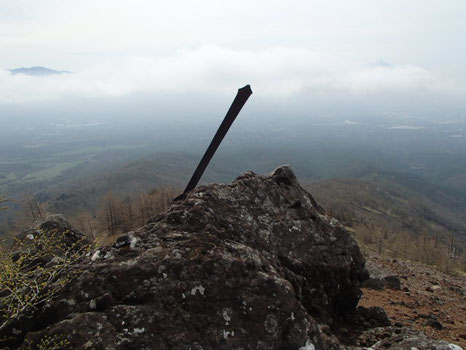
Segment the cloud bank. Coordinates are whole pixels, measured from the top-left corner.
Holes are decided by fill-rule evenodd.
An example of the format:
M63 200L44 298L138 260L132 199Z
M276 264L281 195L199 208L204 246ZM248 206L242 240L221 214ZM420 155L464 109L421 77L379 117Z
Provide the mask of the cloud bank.
M416 65L400 65L374 64L352 60L335 54L311 50L280 47L258 50L237 50L216 46L203 46L197 49L182 50L173 55L159 56L142 56L110 61L68 74L38 77L19 74L14 76L7 70L0 70L0 104L18 104L69 98L107 98L141 94L178 94L183 93L228 94L247 83L253 85L253 90L265 98L284 99L295 96L328 96L335 94L359 97L381 95L437 94L455 96L462 93L459 83L447 78L438 76L424 68ZM61 67L48 67L56 70Z

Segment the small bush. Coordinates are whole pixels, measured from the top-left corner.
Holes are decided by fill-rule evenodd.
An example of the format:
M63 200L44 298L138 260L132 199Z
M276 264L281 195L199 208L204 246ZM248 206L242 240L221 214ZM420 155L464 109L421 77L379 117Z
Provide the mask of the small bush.
M40 306L49 301L80 272L77 264L92 248L90 244L79 241L67 245L64 238L67 233L55 230L48 232L39 231L36 235L28 235L25 240L17 242L17 249L13 251L4 249L0 250L0 333L4 330L13 322L31 314Z

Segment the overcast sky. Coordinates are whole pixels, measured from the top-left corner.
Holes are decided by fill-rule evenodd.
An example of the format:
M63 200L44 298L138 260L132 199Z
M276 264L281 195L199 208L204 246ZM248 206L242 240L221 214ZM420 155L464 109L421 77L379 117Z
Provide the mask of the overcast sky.
M116 97L140 93L202 93L208 90L226 94L249 82L255 93L276 99L309 94L364 96L395 94L421 94L464 100L466 77L466 45L466 1L462 0L289 0L285 1L201 0L192 1L114 0L0 0L0 104L11 104L74 97ZM65 75L42 78L11 75L8 68L39 66L74 72Z

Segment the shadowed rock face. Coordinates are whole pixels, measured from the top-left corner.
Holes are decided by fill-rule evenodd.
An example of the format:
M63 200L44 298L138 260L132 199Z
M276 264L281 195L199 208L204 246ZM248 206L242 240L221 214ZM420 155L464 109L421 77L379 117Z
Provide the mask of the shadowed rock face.
M165 212L154 218L145 226L120 238L112 248L102 249L82 264L83 273L66 288L48 305L36 313L33 323L22 329L22 337L34 342L46 335L65 335L73 349L304 349L347 349L332 333L332 329L353 318L361 292L359 287L368 276L360 251L350 233L335 220L327 216L310 195L298 183L290 167L280 167L267 177L248 172L227 185L219 184L198 187L182 201L176 202Z

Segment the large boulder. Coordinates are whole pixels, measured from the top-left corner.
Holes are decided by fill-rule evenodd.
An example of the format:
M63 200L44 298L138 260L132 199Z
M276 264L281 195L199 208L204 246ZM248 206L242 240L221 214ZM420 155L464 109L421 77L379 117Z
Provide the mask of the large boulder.
M30 321L15 329L16 342L10 342L10 347L18 347L22 343L35 344L44 339L66 339L72 349L281 349L312 350L361 348L349 343L354 337L340 336L342 326L361 318L350 333L359 332L359 323L371 326L389 325L383 310L356 311L361 283L368 278L365 262L353 237L338 221L327 216L308 192L300 186L290 167L277 168L270 176L262 176L249 172L239 177L232 184L216 184L199 187L141 228L119 238L113 247L99 249L80 265L81 275L64 288L57 297L38 310ZM369 337L375 343L379 338Z
M399 276L387 273L384 269L373 261L366 261L366 267L369 272L370 277L363 283L362 287L365 288L380 290L387 288L387 289L400 290L401 288L401 282Z

